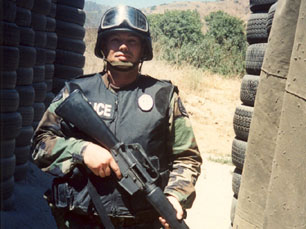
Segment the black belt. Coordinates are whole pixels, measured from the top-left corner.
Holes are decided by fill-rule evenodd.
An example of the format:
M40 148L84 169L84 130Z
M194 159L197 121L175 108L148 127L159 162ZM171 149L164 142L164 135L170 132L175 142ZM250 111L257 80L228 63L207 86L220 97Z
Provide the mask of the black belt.
M122 227L127 227L139 225L144 224L149 224L154 222L158 220L158 216L156 212L151 210L149 211L144 211L139 213L135 216L126 217L122 216L114 216L110 215L109 217L112 223L115 227L121 226ZM75 217L79 219L81 219L85 222L89 222L92 224L94 221L96 225L102 227L100 228L104 228L100 218L98 215L83 215L72 212L69 212L70 217Z
M158 216L156 212L152 211L145 211L137 214L136 216L132 217L118 217L110 216L110 218L114 226L121 226L126 227L144 224L148 224L152 223L157 220L158 220Z

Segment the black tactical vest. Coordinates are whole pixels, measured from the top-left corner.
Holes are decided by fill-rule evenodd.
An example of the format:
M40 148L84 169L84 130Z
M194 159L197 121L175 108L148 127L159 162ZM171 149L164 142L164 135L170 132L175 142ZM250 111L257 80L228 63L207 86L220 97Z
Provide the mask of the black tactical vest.
M89 102L97 113L119 140L126 144L137 143L141 144L147 154L162 176L157 185L163 189L167 183L168 179L169 159L171 152L168 143L172 139L169 139L169 113L170 101L173 93L176 89L171 83L154 79L148 76L139 76L137 80L130 85L115 92L107 88L99 74L89 76L74 80L68 83L67 86L70 92L77 88L82 90ZM131 196L117 184L116 179L112 176L106 178L102 178L92 175L91 179L101 197L100 198L108 214L115 216L124 216L133 215L138 212L151 209L151 206L146 201L144 196L140 193ZM84 167L80 166L73 171L65 181L65 183L56 181L53 188L55 199L55 204L59 207L69 207L69 208L83 214L90 214L93 209L93 205L88 195L87 186L87 178L84 174ZM81 114L71 114L74 115L83 115Z

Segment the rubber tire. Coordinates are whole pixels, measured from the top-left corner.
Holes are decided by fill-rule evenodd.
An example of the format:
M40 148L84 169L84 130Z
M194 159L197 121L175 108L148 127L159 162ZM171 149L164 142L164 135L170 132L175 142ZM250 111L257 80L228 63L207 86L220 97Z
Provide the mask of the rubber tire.
M48 17L55 18L56 16L56 10L57 6L56 1L58 0L53 1L55 0L52 0L51 7L49 13L47 15Z
M260 43L264 43L268 41L268 35L267 31L266 26L268 15L267 13L254 13L252 14L251 14L247 24L246 33L247 36L247 40L249 44Z
M17 0L16 2L16 6L31 10L32 10L32 9L34 5L34 1L36 0Z
M6 9L5 10L1 10L0 19L1 20L9 22L15 22L16 14L16 5L15 1L7 0L3 0L2 3L2 9Z
M46 92L47 91L48 92L52 91L53 85L53 79L47 79L49 80L45 80L45 82L47 86Z
M11 113L0 113L0 140L7 140L15 138L19 135L21 127L22 122L22 118L19 112L13 112Z
M28 126L32 125L33 120L34 116L34 110L32 106L19 106L18 110L16 111L19 112L21 114L22 118L22 126L25 127L23 126Z
M19 27L20 35L20 45L29 46L34 46L35 38L35 33L33 29L29 27Z
M34 112L34 117L33 122L32 124L36 122L39 122L41 119L45 111L45 107L44 103L38 102L40 103L35 103L33 104ZM34 128L34 129L36 128L32 125Z
M232 190L234 194L234 195L239 197L239 191L241 182L242 170L241 170L236 167L233 173L232 180Z
M16 71L0 71L0 89L14 89L16 86L17 75Z
M33 67L33 73L34 71L33 78L33 83L43 82L45 78L45 65L37 65Z
M20 34L18 26L14 23L7 22L3 21L0 21L0 45L5 46L18 46L20 41Z
M10 157L14 154L15 146L15 138L13 139L11 139L0 141L0 150L1 148L0 155L0 159L2 158L6 158Z
M85 42L82 40L68 38L62 37L58 37L57 44L57 48L61 50L64 50L73 52L81 54L84 54L86 47Z
M86 16L84 10L74 7L68 6L61 4L57 4L56 13L56 19L59 20L72 23L78 24L82 26L84 25ZM68 14L69 16L69 17L67 16Z
M66 5L68 6L75 7L81 9L83 9L85 4L85 1L83 0L73 0L75 1L67 0L57 0L57 3L60 4Z
M35 97L34 102L43 102L45 100L46 96L47 88L47 84L44 82L36 82L38 83L33 83L32 85L35 91Z
M83 39L85 35L85 31L84 27L73 23L65 22L60 20L56 20L56 32L59 38L60 37L64 37L74 39L84 40Z
M253 106L254 106L255 98L256 97L257 89L259 83L259 79L260 77L256 75L245 75L242 80L240 92L240 99L244 105Z
M245 157L246 150L247 146L247 142L239 139L235 137L232 143L232 155L231 153L232 159L232 163L238 168L242 170L243 168Z
M47 41L45 47L45 48L53 50L55 50L57 47L58 38L56 33L54 32L47 32Z
M33 67L23 68L21 67L17 69L17 77L18 75L16 85L31 85L33 81L34 72L33 71Z
M55 61L56 57L56 52L53 48L53 50L51 49L45 49L45 54L46 54L45 58L45 62L46 66L48 64L50 65L51 64L53 65Z
M249 74L256 75L260 75L261 69L264 59L265 52L267 45L267 43L257 43L248 46L246 54L246 72Z
M18 25L20 27L30 27L32 18L31 15L31 10L19 7L17 7L16 12L16 17L15 21L16 25Z
M31 139L33 135L34 131L32 126L25 126L21 128L20 133L16 138L16 147L21 147L26 146L31 144Z
M253 12L267 12L269 10L270 6L276 2L278 1L276 0L250 0L250 10Z
M234 116L233 124L235 133L237 138L247 141L248 139L249 131L251 123L253 112L254 108L250 106L240 105L239 104L236 108Z
M17 67L18 69L19 61L19 50L17 47L5 46L0 46L0 71L16 71Z
M56 19L49 16L47 16L46 20L47 18L46 28L46 32L55 32L56 28Z
M46 49L44 48L40 48L36 47L36 66L44 65L46 61Z
M19 105L19 96L18 92L14 89L0 89L0 111L1 113L12 112L16 112L17 109Z
M47 42L47 33L44 31L35 31L35 47L38 48L44 48L42 49L46 48Z
M47 15L49 12L51 8L51 0L38 0L40 1L35 1L34 5L33 6L32 11L43 15Z
M24 46L19 46L19 57L20 55L19 63L19 67L27 68L32 67L35 65L36 61L36 55L37 53L35 48L34 47Z
M66 80L68 79L72 79L77 77L78 76L83 75L83 69L81 68L74 67L65 65L57 64L55 64L54 77Z
M277 6L277 2L273 4L270 8L268 12L268 15L266 25L267 32L269 35L272 27L272 26L275 13Z
M31 145L25 145L27 146L17 147L16 147L15 151L16 161L16 165L19 165L24 164L28 161L30 157ZM32 127L31 127L32 129L34 128Z
M56 59L55 63L57 64L66 65L79 68L83 68L85 63L85 56L84 56L81 54L73 52L57 49L56 52Z
M45 67L45 81L52 79L53 79L54 75L54 64L46 64Z
M14 154L10 157L6 158L1 158L0 163L0 181L3 181L8 179L13 176L15 170L16 158Z
M32 106L34 102L35 97L35 93L34 89L32 85L29 85L25 86L16 86L16 90L18 91L19 95L19 106Z
M32 11L32 16L31 27L36 31L44 31L46 30L47 20L46 15L43 15L39 13Z

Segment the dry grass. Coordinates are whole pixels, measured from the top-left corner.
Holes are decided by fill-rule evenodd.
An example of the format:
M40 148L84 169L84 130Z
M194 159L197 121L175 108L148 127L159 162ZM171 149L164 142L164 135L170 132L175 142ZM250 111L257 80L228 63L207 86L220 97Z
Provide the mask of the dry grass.
M231 153L231 146L234 135L232 120L236 106L240 103L239 93L240 89L241 81L238 77L234 78L227 78L188 66L173 66L161 61L154 60L143 63L142 73L160 79L164 79L171 80L173 84L177 85L180 91L180 95L190 116L196 137L201 153L206 156L213 157L228 157ZM96 38L96 34L92 32L87 32L85 39L87 49L85 53L86 58L86 62L83 73L88 74L101 71L103 68L103 61L95 57L93 53L94 46L94 42Z

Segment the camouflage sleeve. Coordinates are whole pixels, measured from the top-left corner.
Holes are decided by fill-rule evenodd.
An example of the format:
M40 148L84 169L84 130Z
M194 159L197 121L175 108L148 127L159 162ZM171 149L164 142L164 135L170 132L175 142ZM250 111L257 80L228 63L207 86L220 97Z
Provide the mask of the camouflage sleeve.
M170 133L172 141L170 142L172 150L172 154L171 156L173 165L172 166L168 183L164 191L167 194L177 197L181 204L183 208L191 208L192 205L195 198L195 186L197 179L200 174L201 170L202 159L198 148L192 128L190 120L186 111L179 96L175 93L171 101L170 128Z
M34 148L32 156L35 163L40 168L44 171L56 176L62 176L70 172L75 165L78 164L83 163L81 153L84 147L88 144L86 141L78 139L71 137L64 136L62 132L60 123L61 119L55 114L55 110L58 105L68 96L68 89L63 89L59 94L53 101L49 107L44 114L37 128L34 133L33 140L32 138Z

